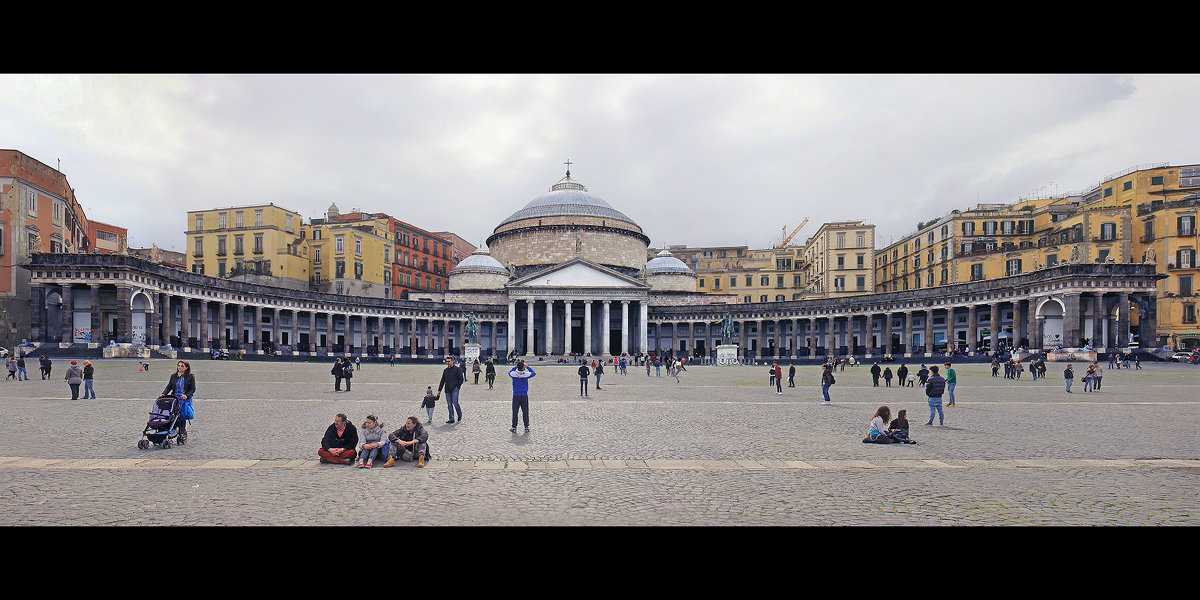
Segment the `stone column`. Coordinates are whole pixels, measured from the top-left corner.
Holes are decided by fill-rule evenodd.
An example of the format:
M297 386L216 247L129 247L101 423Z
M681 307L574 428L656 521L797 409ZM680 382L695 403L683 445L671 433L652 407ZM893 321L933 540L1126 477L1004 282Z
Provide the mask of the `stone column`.
M1029 320L1028 329L1029 347L1031 350L1036 349L1041 349L1043 345L1042 341L1044 324L1044 315L1040 314L1036 314L1037 310L1037 306L1036 301L1030 299L1030 310L1035 313Z
M954 314L955 312L955 307L948 307L946 317L946 335L948 342L948 348L956 348L956 338Z
M1063 334L1064 346L1073 347L1079 347L1079 343L1083 337L1082 333L1081 307L1082 309L1081 294L1075 293L1073 294L1068 294L1063 297L1065 307L1063 318ZM1018 330L1014 325L1014 336Z
M603 356L611 354L610 339L610 329L611 325L610 314L610 301L606 300L602 302L602 311L603 319L600 332L601 342L601 349L598 355Z
M309 311L309 334L308 351L314 352L319 339L316 327L316 311Z
M968 305L968 322L967 326L968 336L968 355L973 357L978 341L978 329L976 308L974 304Z
M218 302L218 340L217 349L226 349L226 323L228 319L227 308L227 302Z
M1113 346L1119 349L1128 347L1130 342L1129 339L1131 327L1130 310L1130 293L1119 293L1117 332L1117 339ZM1143 319L1145 315L1140 315Z
M332 349L336 342L334 327L334 314L331 312L326 312L326 329L327 335L326 346L329 352L332 352Z
M910 310L907 310L903 313L905 318L904 333L904 337L902 340L903 352L903 356L908 357L912 357L912 337L914 321L914 311Z
M277 305L273 310L272 343L277 349L281 343L281 312Z
M792 326L792 347L791 349L793 358L798 357L798 350L800 341L799 332L799 318L791 318Z
M1093 294L1092 311L1093 315L1092 340L1092 347L1098 350L1107 346L1107 340L1105 334L1106 327L1104 311L1104 305L1103 294L1097 293Z
M592 353L591 334L592 329L591 324L592 301L586 299L583 304L584 324L584 354Z
M621 346L620 351L623 356L629 353L629 337L628 333L629 323L629 300L621 300Z
M516 301L510 299L508 303L507 339L506 350L506 354L512 352L515 347L515 336L517 328L517 324Z
M995 302L990 305L990 320L989 324L990 332L990 349L994 356L998 351L1000 338L999 337L1001 329L1000 304Z
M678 336L679 322L673 319L671 322L672 329L671 344L671 351L670 355L674 355L678 348Z
M640 351L646 353L648 349L648 302L645 300L639 300L639 306L640 321L639 323L641 343Z
M547 356L553 355L554 344L553 327L553 317L554 299L547 299L545 302L545 309L546 313L545 320L545 348Z
M774 360L778 360L780 356L780 351L783 344L783 321L779 319L773 319L776 329L774 338L775 344L773 355Z
M191 336L190 319L190 299L186 297L179 298L181 308L180 329L181 347L186 348L191 348L190 340Z
M835 318L832 314L826 319L827 323L826 341L827 351L827 356L831 358L836 357L836 341L834 333Z
M68 284L61 287L62 303L60 307L61 327L60 342L65 343L73 343L74 315L74 294L72 286ZM130 322L132 313L128 302L121 304L121 312L123 316L128 312L130 315ZM126 342L133 341L127 337ZM129 330L132 331L132 323Z
M253 345L251 346L257 351L262 351L262 327L263 307L257 304L254 308L254 320L250 336L250 341Z
M101 339L102 317L99 304L99 284L89 284L90 306L90 317L91 339L92 343L97 343L103 346L103 340ZM160 312L161 313L165 305L164 301L168 296L162 293L159 304Z
M290 311L291 313L292 327L289 341L289 345L294 348L298 348L299 340L299 311L294 308Z
M534 327L535 323L534 318L534 300L530 299L526 301L527 303L527 324L526 341L525 356L532 356L533 354L535 341L534 334Z
M572 352L572 319L571 315L572 299L564 299L564 332L563 336L564 340L563 355L568 354Z

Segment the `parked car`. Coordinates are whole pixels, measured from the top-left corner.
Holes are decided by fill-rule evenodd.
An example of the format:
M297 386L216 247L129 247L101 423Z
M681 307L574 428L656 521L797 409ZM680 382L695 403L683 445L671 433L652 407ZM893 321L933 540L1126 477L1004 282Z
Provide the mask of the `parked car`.
M1 347L0 348L0 358L6 358L9 354L9 350L5 348Z
M1174 362L1189 362L1191 358L1191 352L1177 352L1172 355L1171 360Z

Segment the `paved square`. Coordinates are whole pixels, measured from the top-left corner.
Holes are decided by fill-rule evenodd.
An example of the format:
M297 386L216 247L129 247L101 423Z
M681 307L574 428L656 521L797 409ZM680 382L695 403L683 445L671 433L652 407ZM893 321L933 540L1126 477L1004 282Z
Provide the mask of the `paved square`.
M690 367L679 380L630 366L626 377L609 372L581 399L574 366L536 365L530 393L532 430L510 433L511 389L505 367L499 368L495 390L468 382L460 395L465 421L449 426L443 398L429 427L433 459L423 470L409 464L367 470L319 464L314 453L334 413L345 412L356 424L374 412L393 430L410 414L426 419L420 401L426 386L437 386L441 365L363 364L349 392L334 392L328 364L257 361L193 361L199 391L187 446L139 450L136 446L153 400L165 385L174 361L154 361L148 374L128 360L95 360L98 400L70 401L60 358L50 379L0 383L0 488L6 497L0 525L354 525L358 524L515 525L1198 525L1200 454L1197 445L1200 369L1191 365L1147 363L1142 370L1106 370L1101 392L1086 393L1077 378L1071 395L1062 390L1062 364L1051 363L1045 380L992 378L987 364L958 364L957 406L946 409L946 426L924 426L929 414L921 388L873 387L866 365L838 371L832 405L821 406L818 367L798 367L796 386L777 396L764 367ZM870 416L880 404L907 411L916 445L861 444Z

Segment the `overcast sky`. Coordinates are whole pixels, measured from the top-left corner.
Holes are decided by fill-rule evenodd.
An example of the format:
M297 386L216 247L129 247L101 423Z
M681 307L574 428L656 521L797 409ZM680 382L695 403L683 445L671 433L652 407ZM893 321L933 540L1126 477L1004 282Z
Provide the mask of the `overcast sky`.
M824 221L860 219L877 225L877 248L913 231L918 222L977 205L1088 190L1110 175L1136 166L1200 163L1200 75L883 75L0 75L0 147L18 150L66 174L89 218L129 228L130 245L185 249L186 211L273 202L310 218L323 216L331 202L344 211L384 212L430 231L452 231L478 246L500 222L561 179L570 158L572 177L640 225L656 247L669 244L769 246L807 216L811 221L794 239L802 241Z

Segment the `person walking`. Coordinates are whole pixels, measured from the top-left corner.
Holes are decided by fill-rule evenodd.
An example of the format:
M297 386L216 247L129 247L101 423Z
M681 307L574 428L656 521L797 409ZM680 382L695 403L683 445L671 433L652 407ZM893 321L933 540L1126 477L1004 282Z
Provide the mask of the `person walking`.
M944 425L944 415L942 405L942 397L945 392L947 385L947 380L939 375L937 365L931 368L931 375L925 387L925 392L928 399L928 404L930 411L929 421L925 425L932 425L935 412L939 419L939 425Z
M488 390L493 389L496 374L495 365L492 359L488 358L485 364L485 380L488 386Z
M885 387L890 387L891 381L893 377L892 371L891 371L890 366L885 368L883 374L883 378L885 382Z
M578 369L578 374L580 378L580 393L581 397L588 397L588 377L590 376L591 372L586 362L583 362Z
M906 384L909 372L906 364L902 363L902 365L898 368L897 372L898 382L900 387L904 387Z
M948 395L948 401L947 406L955 406L956 371L952 367L950 362L944 363L946 374L944 378L946 385L946 392ZM1018 372L1018 379L1019 377L1019 370Z
M459 393L462 385L465 381L465 375L452 358L448 357L444 360L446 365L438 387L436 395L439 399L444 388L447 394L447 406L449 414L447 425L462 421L462 413L459 401Z
M1091 392L1094 380L1094 365L1088 365L1082 378L1084 385L1084 392Z
M1064 372L1065 389L1066 393L1072 393L1071 388L1074 378L1073 365L1068 364Z
M17 366L16 361L13 357L9 356L6 361L7 375L5 380L17 380Z
M522 417L525 431L528 432L530 427L529 412L528 390L529 380L537 375L530 367L526 366L523 360L518 360L517 364L508 373L512 382L513 391L512 408L512 416L510 432L516 432L519 411Z
M84 399L95 399L96 397L94 389L94 367L90 361L85 360L83 364L83 371L82 369L84 386Z
M79 388L82 383L83 377L83 373L76 360L72 360L66 371L64 380L67 382L71 390L72 400L78 400L79 392Z
M881 369L878 362L874 362L870 370L871 375L873 379L873 387L878 387L881 374Z
M595 369L593 373L596 379L595 384L595 389L600 390L601 388L600 384L601 376L604 374L603 359L596 364Z
M478 359L474 359L471 368L473 376L473 385L478 385L481 372L481 367Z
M788 387L791 388L795 387L794 383L794 379L796 370L794 363L789 366L789 373L788 377L789 379L789 383Z
M1094 367L1092 391L1095 392L1100 390L1102 381L1103 371L1098 362L1093 364Z
M830 404L831 400L829 392L829 388L836 383L836 381L833 375L832 365L827 363L823 366L823 370L821 384L823 399L823 404Z
M776 391L777 395L782 395L782 369L776 361L772 366L773 376L775 383Z
M16 362L17 370L17 380L29 380L26 369L25 356L22 352L18 357Z
M918 379L920 385L924 386L927 382L930 372L928 367L923 363L917 373Z
M41 375L42 380L50 379L52 367L52 361L49 356L43 355L39 358Z

